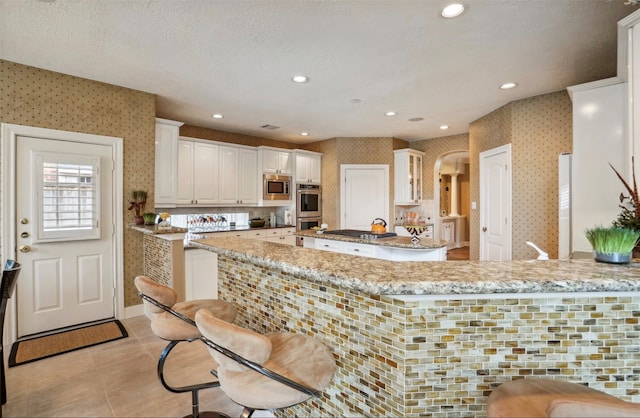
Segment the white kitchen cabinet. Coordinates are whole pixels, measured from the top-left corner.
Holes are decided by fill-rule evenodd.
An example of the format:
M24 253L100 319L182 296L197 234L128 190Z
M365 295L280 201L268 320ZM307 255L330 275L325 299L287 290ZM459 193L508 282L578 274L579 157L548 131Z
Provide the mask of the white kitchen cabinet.
M270 230L263 228L259 228L257 229L252 229L248 230L247 237L248 238L250 239L265 240L269 234L266 232Z
M447 249L459 248L469 244L465 242L466 220L466 216L453 216L451 217L446 217L440 218L440 236L439 238L447 243Z
M376 254L375 247L371 245L362 244L354 243L344 242L342 253L356 255L366 257L371 257L375 258Z
M422 176L422 164L424 153L413 149L402 149L400 150L394 150L394 176L395 180L394 195L394 204L399 205L412 205L422 201L422 189L423 185Z
M322 154L313 152L296 150L295 155L295 182L299 183L321 184L321 162Z
M290 228L281 228L281 235L282 241L281 243L292 246L296 246L296 229L297 228L294 227Z
M160 208L175 207L178 199L178 161L176 157L178 152L179 128L183 123L165 119L156 118L155 135L155 189L154 200L156 208Z
M452 220L442 220L441 225L440 231L441 231L440 235L440 239L446 242L449 244L455 241L455 220L451 219Z
M225 237L233 237L249 239L263 240L294 246L296 245L296 228L294 227L286 228L258 228L243 230L218 232L205 234L206 238Z
M242 239L248 238L248 230L239 230L235 231L231 231L219 232L208 235L208 237L227 237L244 238Z
M228 146L220 146L219 162L220 182L219 187L221 204L230 204L239 205L256 204L258 199L258 189L257 184L258 180L257 165L257 150L245 148Z
M191 205L208 206L219 203L219 171L216 163L219 157L219 145L180 139L178 146L178 196L177 203L181 205Z
M263 147L259 147L259 158L262 164L262 173L269 173L276 174L291 175L292 171L292 159L290 151L270 148Z
M186 300L205 299L218 299L218 266L216 253L201 249L187 249L185 252L185 292Z
M305 239L304 243L305 248L309 244L313 243L313 248L320 250L340 253L344 253L344 243L340 241L329 240L321 239Z
M319 250L379 259L395 261L446 261L447 247L433 248L419 248L393 247L380 245L355 243L344 241L311 237L305 236L303 243L304 248L310 248Z
M258 239L262 239L262 237L267 241L277 243L296 246L295 237L296 227L291 228L273 228L262 230L260 234Z

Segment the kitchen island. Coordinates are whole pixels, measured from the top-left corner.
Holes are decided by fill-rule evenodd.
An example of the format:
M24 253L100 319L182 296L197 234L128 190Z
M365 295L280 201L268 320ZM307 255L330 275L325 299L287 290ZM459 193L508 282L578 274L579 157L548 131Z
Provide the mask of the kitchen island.
M429 238L423 238L414 243L410 237L402 237L395 234L372 234L365 231L347 230L323 231L304 230L295 233L303 238L304 247L321 250L394 261L446 261L446 242Z
M336 356L338 367L334 380L321 399L306 402L285 412L292 416L397 416L472 417L485 415L486 398L495 385L516 378L554 378L583 383L626 400L640 402L640 352L637 348L640 305L640 267L635 263L619 266L596 263L592 260L485 262L469 261L447 262L395 262L354 256L262 242L226 238L193 241L192 245L218 253L219 296L239 307L238 324L262 332L298 332L313 336L328 345Z

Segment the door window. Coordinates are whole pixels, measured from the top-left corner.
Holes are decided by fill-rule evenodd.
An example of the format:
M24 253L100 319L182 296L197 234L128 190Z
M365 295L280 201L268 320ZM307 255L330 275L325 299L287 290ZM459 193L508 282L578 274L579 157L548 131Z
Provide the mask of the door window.
M99 219L100 215L99 210L100 183L99 178L100 158L47 153L35 153L34 158L34 164L36 184L34 200L37 212L34 217L36 223L37 239L33 242L65 241L95 239L100 239Z

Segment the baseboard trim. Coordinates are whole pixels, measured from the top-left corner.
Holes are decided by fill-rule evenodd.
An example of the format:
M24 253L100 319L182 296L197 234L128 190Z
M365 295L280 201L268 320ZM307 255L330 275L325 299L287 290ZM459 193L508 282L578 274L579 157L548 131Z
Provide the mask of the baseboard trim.
M143 304L139 304L137 305L129 306L124 309L124 319L144 315L144 306Z

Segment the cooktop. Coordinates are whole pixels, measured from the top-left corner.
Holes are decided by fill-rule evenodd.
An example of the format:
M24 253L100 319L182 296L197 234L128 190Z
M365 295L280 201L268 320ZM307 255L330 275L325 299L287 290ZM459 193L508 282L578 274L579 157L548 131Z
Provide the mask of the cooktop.
M368 236L373 235L379 238L395 237L397 234L392 232L388 232L383 234L374 234L369 231L361 230L343 229L341 230L330 230L324 231L324 234L340 235L358 238L362 237L363 235Z

